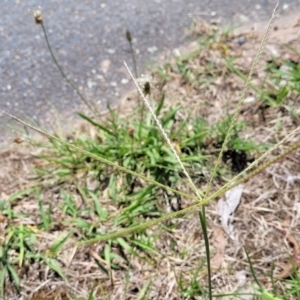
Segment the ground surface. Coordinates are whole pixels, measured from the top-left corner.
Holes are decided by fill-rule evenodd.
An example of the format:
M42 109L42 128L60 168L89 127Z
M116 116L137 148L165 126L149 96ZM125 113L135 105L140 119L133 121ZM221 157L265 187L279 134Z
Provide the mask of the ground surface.
M133 0L127 1L76 1L68 2L53 0L43 2L42 9L50 41L57 56L65 71L89 99L95 99L104 110L107 103L116 104L122 96L122 91L130 89L131 85L123 65L123 60L132 63L128 45L124 37L126 28L130 30L133 36L139 71L144 71L145 62L157 61L159 57L172 53L173 49L183 44L186 39L185 32L193 17L239 24L247 22L252 23L269 17L274 6L274 1L229 1L225 0L203 1L195 0L186 2L170 0L164 1L154 0L142 2ZM0 143L10 144L11 138L7 139L7 129L5 125L9 118L2 114L2 110L21 116L36 118L43 123L53 123L53 114L49 112L51 102L64 116L72 116L78 107L79 101L68 85L62 80L47 51L40 27L35 25L32 16L33 12L41 3L40 1L7 1L1 2L0 21L1 48L0 67L0 100L1 132ZM288 0L280 2L279 15L289 14L299 7L299 0Z

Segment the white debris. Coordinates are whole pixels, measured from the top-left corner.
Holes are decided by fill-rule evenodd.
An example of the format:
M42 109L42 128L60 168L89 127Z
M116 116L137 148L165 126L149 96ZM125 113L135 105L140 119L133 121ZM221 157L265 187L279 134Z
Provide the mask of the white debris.
M246 97L243 101L245 103L250 103L255 102L256 98L253 96L248 96L250 97Z
M247 282L247 274L245 270L240 270L242 271L237 271L235 274L235 278L236 278L238 282L237 284L238 286L242 286L246 284Z
M149 47L148 46L147 51L152 54L156 52L158 49L156 46L151 46L153 47Z
M282 8L283 10L287 10L289 7L290 6L286 3L284 4L283 4Z
M224 201L222 197L218 202L218 213L220 216L222 226L227 235L233 240L235 240L234 231L234 227L232 223L233 219L233 214L236 210L239 204L240 204L241 198L243 191L243 185L238 185L225 193L225 199Z
M115 54L116 50L114 49L107 49L106 51L110 54Z
M106 73L110 67L111 63L112 62L108 59L104 59L103 61L102 59L100 66L101 64L101 69L103 73Z
M89 89L92 89L96 84L97 83L90 79L87 80L87 85Z
M122 84L126 84L130 81L128 79L124 78L122 78L121 82Z

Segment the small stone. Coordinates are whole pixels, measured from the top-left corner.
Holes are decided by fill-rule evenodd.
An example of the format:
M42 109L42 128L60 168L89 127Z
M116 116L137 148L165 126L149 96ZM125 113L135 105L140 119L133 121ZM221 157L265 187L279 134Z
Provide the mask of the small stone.
M107 59L106 59L102 61L101 64L101 69L103 73L106 73L108 70L111 64L111 61Z
M286 3L284 4L283 4L282 8L283 10L287 10L289 7L290 6Z
M239 14L239 17L241 21L241 22L245 22L249 21L249 18L245 15L241 14L240 16Z
M147 50L149 53L154 53L159 49L155 46L151 46L153 47L148 47Z
M180 50L176 48L176 49L173 50L173 52L174 56L179 57L181 55Z
M90 79L87 80L87 85L89 89L91 89L97 84L95 82Z
M293 210L296 211L300 212L300 203L299 202L295 202L297 203L294 203Z
M238 37L236 41L240 46L244 44L247 40L244 36L240 36L242 37Z
M104 82L105 80L103 76L99 74L95 76L97 77L96 78L101 81Z
M243 100L244 103L250 103L255 101L256 100L255 97L251 96L248 97Z

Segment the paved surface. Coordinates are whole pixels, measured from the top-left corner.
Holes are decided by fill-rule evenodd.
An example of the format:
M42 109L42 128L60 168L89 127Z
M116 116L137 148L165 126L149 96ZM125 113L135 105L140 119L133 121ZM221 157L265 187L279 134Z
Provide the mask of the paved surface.
M113 106L120 98L120 94L132 85L123 64L124 59L132 66L131 57L125 35L126 28L131 31L140 74L144 70L146 63L155 61L159 55L184 43L186 38L184 33L194 17L210 20L215 19L235 24L269 19L276 1L258 0L147 0L100 1L92 0L88 1L80 0L67 1L57 0L40 1L2 0L0 12L0 83L0 144L12 142L12 134L8 135L8 124L12 123L1 111L5 110L23 118L35 118L43 124L49 123L53 117L51 105L55 106L58 111L67 117L74 115L80 103L79 99L66 82L63 81L48 52L41 27L34 23L33 12L41 3L45 26L55 53L64 70L88 98L96 100L103 110L109 102ZM299 9L300 0L287 0L280 3L279 14L284 15Z

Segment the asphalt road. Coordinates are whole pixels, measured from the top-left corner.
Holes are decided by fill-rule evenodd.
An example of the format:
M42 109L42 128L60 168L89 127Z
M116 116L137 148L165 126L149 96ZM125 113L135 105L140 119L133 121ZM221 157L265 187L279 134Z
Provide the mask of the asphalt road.
M123 91L128 89L132 86L123 64L123 60L132 65L128 42L125 38L126 29L131 30L140 75L144 70L147 63L156 61L161 54L186 42L185 33L193 18L218 19L224 23L239 24L247 22L251 23L269 18L277 1L257 0L154 0L93 1L75 0L71 1L53 0L42 1L32 0L1 0L0 17L0 144L11 142L13 134L9 134L11 121L2 111L8 112L31 121L36 120L42 124L50 124L53 119L53 106L66 118L73 116L79 109L80 102L77 96L63 79L52 61L44 39L41 26L34 24L33 11L41 5L44 21L51 45L58 60L69 77L80 88L87 98L96 100L100 108L104 110L109 102L112 106L118 102ZM300 0L286 0L279 3L279 15L288 14L300 9Z

